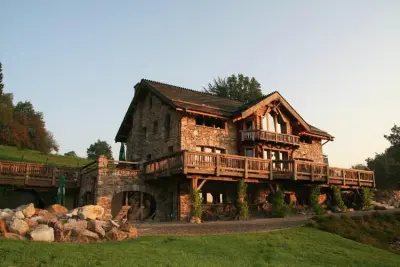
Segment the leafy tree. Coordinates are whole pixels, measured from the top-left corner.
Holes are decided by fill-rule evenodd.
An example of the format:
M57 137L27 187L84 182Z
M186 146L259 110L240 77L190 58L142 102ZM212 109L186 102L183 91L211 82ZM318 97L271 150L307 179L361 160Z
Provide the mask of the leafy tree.
M70 151L66 153L64 153L64 156L75 157L77 157L77 155L75 151Z
M97 159L100 155L104 155L105 156L109 159L113 159L111 148L111 146L105 141L100 141L98 138L98 141L93 144L91 144L87 150L87 158L91 160L93 160Z
M224 78L219 77L213 80L213 82L208 84L207 87L203 87L203 90L208 93L219 96L224 97L243 102L248 102L259 98L263 96L260 84L254 77L250 78L241 74L236 75L232 75L228 77Z
M362 170L369 170L368 166L367 166L363 164L357 164L355 166L354 164L351 168L353 169Z
M374 158L370 158L366 159L367 164L369 169L373 170L375 172L375 176L376 184L378 188L395 189L400 187L400 127L394 125L391 129L391 133L383 136L390 142L391 146L385 150L385 152L375 155Z

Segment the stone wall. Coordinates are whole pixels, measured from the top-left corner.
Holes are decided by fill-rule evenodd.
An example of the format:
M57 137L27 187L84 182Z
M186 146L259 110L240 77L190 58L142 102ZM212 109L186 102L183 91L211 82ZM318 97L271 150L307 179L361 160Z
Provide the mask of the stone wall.
M119 193L133 191L142 192L151 195L154 199L156 203L156 220L166 220L170 218L171 213L176 220L177 216L177 207L170 208L173 201L172 197L177 197L176 186L176 181L172 180L164 181L161 183L148 184L137 174L136 174L131 170L124 170L109 168L107 158L99 157L98 164L99 167L95 194L96 204L102 206L105 210L105 219L109 219L112 218L112 201L113 197L118 195Z
M219 129L211 127L196 125L195 117L190 116L188 117L183 117L181 121L181 130L182 134L181 139L181 149L183 150L196 151L196 146L205 146L218 148L222 149L226 149L226 154L237 154L237 134L236 127L230 120L227 124L226 129Z
M304 143L300 143L300 147L293 152L293 158L304 159L311 160L315 162L322 163L324 162L323 159L322 145L320 141L316 141L314 140L313 139L312 144Z
M173 151L178 151L180 148L179 138L180 134L180 129L179 122L182 115L165 104L157 97L153 96L149 94L138 103L133 115L133 126L127 140L127 161L135 161L146 160L147 156L150 155L152 159L167 155L171 146ZM168 114L170 117L170 127L169 138L167 138L166 127L165 128L167 116ZM154 131L154 123L157 123L156 131ZM144 132L144 128L146 128L146 133ZM150 106L150 98L152 99Z

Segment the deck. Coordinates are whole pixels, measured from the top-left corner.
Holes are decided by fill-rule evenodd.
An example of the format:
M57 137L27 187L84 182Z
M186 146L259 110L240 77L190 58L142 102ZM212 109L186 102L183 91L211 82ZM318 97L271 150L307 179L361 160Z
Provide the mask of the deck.
M354 187L375 187L375 179L373 171L369 171L331 167L326 164L294 160L272 160L257 158L223 154L218 154L199 152L182 151L145 163L144 171L147 177L159 178L166 177L176 174L196 175L223 180L235 180L243 178L250 182L265 182L277 180L281 180L306 181L331 185Z

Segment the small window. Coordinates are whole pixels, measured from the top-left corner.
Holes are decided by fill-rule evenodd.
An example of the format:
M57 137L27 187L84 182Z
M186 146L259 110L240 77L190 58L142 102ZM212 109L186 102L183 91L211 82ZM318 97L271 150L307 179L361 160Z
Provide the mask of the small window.
M158 123L159 122L155 121L153 123L153 134L156 134L158 130Z
M253 157L253 149L245 149L245 156L248 157Z
M204 118L201 116L196 116L195 118L196 122L196 125L204 125Z
M196 152L202 152L202 147L198 146L196 146Z
M152 109L153 102L152 99L152 95L149 95L149 107L148 105L149 109Z
M169 154L173 153L173 146L169 146L168 148L168 152Z
M214 119L210 118L206 118L204 124L205 126L210 127L214 127Z
M312 138L309 136L304 136L304 135L300 137L300 142L310 144L312 144Z
M216 121L215 119L215 128L221 129L225 129L225 122L222 120L217 119Z
M147 158L147 161L151 161L152 156L150 155L152 154L148 154L146 158Z

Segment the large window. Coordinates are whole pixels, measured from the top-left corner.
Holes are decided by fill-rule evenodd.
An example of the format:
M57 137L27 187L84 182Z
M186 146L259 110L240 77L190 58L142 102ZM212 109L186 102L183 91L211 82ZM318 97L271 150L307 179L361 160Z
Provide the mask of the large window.
M196 125L203 126L220 129L225 129L225 121L221 119L217 118L205 117L200 115L195 117Z
M266 131L286 134L287 132L287 127L286 122L282 119L280 115L279 115L274 112L270 112L264 115L261 119L261 129Z

